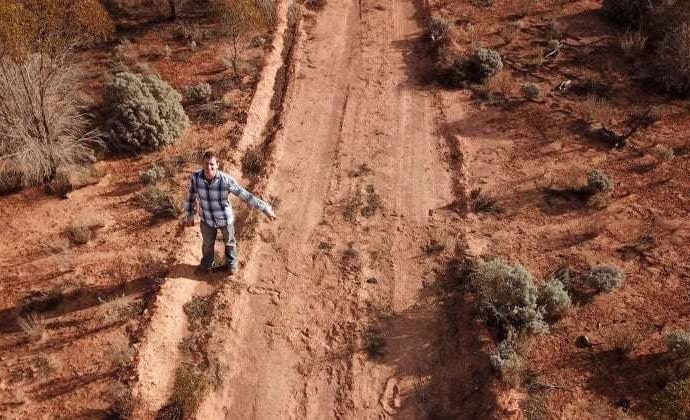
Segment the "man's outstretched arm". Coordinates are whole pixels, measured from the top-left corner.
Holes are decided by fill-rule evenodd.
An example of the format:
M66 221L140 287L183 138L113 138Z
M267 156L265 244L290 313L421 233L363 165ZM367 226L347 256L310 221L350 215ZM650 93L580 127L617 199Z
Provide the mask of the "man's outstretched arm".
M188 191L186 197L184 204L184 210L186 217L187 222L194 220L194 213L196 202L196 196L197 192L195 184L194 176L190 177L190 178Z
M232 181L234 182L230 182L230 186L229 191L241 199L245 202L250 206L260 211L272 219L277 218L271 206L267 203L252 194L243 188L236 182Z

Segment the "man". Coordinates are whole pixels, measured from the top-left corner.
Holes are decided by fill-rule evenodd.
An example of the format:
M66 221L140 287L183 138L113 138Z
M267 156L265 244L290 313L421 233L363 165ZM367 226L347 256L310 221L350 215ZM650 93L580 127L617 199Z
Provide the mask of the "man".
M194 212L197 197L200 205L200 226L202 237L202 257L199 268L200 271L208 270L212 267L214 256L214 244L218 229L222 232L225 248L226 263L224 267L233 275L237 270L237 257L234 227L234 215L228 199L229 192L234 194L251 206L261 211L272 220L277 219L270 205L254 196L239 185L234 178L223 172L218 170L217 156L212 152L208 151L203 154L203 169L195 172L191 177L187 196L184 207L186 215L181 222L183 227L194 226Z

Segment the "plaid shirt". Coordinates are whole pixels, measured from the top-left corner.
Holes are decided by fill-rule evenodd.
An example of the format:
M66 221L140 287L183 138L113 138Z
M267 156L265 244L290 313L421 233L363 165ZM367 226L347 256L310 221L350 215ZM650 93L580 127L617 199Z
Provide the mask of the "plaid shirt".
M209 226L216 228L232 224L234 220L234 214L228 198L229 193L234 194L251 206L265 213L271 213L271 206L256 197L241 187L234 178L223 172L219 171L213 180L207 181L204 176L202 169L191 175L187 197L185 201L184 207L188 220L193 218L195 206L195 198L198 197L200 206L199 213L201 220Z

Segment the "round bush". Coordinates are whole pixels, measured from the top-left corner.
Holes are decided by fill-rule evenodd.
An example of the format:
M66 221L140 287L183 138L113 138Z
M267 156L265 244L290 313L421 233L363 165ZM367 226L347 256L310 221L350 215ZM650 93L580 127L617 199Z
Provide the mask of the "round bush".
M502 70L503 66L502 60L500 54L495 50L484 48L477 48L474 52L470 60L472 67L472 69L477 79L483 80L492 76L501 70Z
M141 75L128 72L122 72L115 75L113 79L106 85L104 96L109 115L106 125L109 136L113 142L113 147L133 151L152 151L174 142L184 131L189 124L189 120L181 104L181 95L156 75Z
M601 171L599 170L594 170L589 172L587 176L587 186L588 190L594 193L609 192L613 190L615 186L613 179Z
M139 174L141 182L145 185L152 185L166 177L166 169L163 167L158 165L154 165L149 168L140 172Z
M187 87L185 91L185 96L188 101L192 103L205 103L210 101L212 97L213 93L210 84L206 83L199 83L199 84Z
M601 292L608 292L623 285L625 277L625 273L617 267L609 265L600 265L590 269L590 270L586 275L586 280L589 285Z
M539 86L533 83L528 83L526 84L521 86L521 91L524 96L528 99L532 100L536 99L540 97L540 91Z
M552 279L542 286L539 295L539 305L544 308L546 315L551 318L559 318L570 308L572 303L569 295L565 289L563 284L560 280Z
M538 289L534 286L531 274L521 266L508 264L500 260L496 259L486 262L480 262L471 277L472 285L478 296L478 302L483 315L492 321L509 324L512 328L532 334L538 334L548 331L548 327L543 320L543 316L537 305L538 297Z
M668 351L684 356L690 356L690 331L677 330L665 336L665 341Z

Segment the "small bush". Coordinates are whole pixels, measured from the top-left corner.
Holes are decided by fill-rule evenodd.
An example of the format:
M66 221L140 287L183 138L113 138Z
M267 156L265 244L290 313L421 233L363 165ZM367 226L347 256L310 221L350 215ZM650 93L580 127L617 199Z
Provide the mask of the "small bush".
M521 266L508 264L500 260L496 259L486 262L479 262L471 276L471 283L477 294L480 313L488 322L497 324L502 327L530 334L538 334L547 332L548 328L537 305L538 299L538 289L534 286L531 274Z
M185 90L185 97L188 102L193 103L204 103L209 102L212 98L213 92L210 84L206 83L199 83L199 84L187 87Z
M188 125L189 121L180 102L183 97L156 75L140 75L132 73L124 72L115 75L113 79L106 85L104 96L110 118L106 122L108 133L113 143L112 147L134 151L152 151L172 143L181 135Z
M486 193L482 192L481 188L477 188L470 191L471 206L471 210L475 213L496 213L500 211L500 209L495 199Z
M476 48L470 59L470 69L476 81L483 81L492 76L504 68L500 54L494 50L486 48Z
M44 337L46 332L45 323L44 319L39 314L35 313L30 313L24 316L20 316L16 321L18 325L29 337L33 341L41 341Z
M170 193L155 187L149 187L135 197L135 201L142 207L150 213L156 218L175 218L181 214L181 206L174 199Z
M260 147L254 147L247 150L241 160L242 174L248 178L254 178L260 175L263 168L264 163L263 158L264 160L263 154Z
M562 282L556 279L552 279L540 288L538 302L539 306L543 307L546 315L550 318L556 319L559 318L569 310L572 304L571 299Z
M435 16L430 20L428 31L428 35L432 42L437 45L447 45L451 40L451 22L444 18L439 16Z
M690 331L679 330L670 333L664 337L665 343L668 351L685 357L690 356Z
M614 190L615 184L612 178L607 175L599 170L591 170L587 175L587 190L591 193L599 193L610 192Z
M502 341L498 346L497 351L490 356L490 363L492 367L508 385L515 387L515 386L519 385L521 376L523 363L521 358L513 348L508 341Z
M66 232L68 237L73 244L78 245L86 244L90 240L92 236L92 231L88 226L81 224L76 224L69 227Z
M528 83L521 86L521 92L527 99L532 100L538 99L541 95L540 89L539 89L538 85L537 85L533 83Z
M590 269L588 273L586 274L585 279L588 285L601 292L609 292L616 288L622 287L625 279L625 273L616 266L608 265L600 265Z
M624 324L614 324L606 335L606 340L610 347L610 349L622 357L627 356L637 349L642 340L642 336L636 327Z
M139 176L140 180L144 185L148 186L153 185L167 177L167 171L165 167L157 165L153 165L145 170L139 172Z

